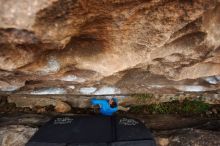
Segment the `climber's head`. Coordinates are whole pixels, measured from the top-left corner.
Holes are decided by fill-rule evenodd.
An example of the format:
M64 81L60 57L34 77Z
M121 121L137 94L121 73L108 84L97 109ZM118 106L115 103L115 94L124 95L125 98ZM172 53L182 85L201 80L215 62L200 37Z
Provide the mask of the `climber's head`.
M110 99L109 102L111 108L113 108L117 107L117 103L114 99Z

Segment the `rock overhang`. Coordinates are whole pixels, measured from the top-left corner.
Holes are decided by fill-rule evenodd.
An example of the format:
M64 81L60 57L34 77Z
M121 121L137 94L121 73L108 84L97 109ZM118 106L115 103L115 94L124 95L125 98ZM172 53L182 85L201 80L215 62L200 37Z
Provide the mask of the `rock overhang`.
M54 89L60 88L67 93L74 93L79 94L83 91L91 93L88 89L97 89L94 93L99 91L123 93L164 92L176 92L183 91L188 92L219 91L219 78L220 73L219 54L220 41L218 39L220 35L219 29L220 21L220 3L214 0L184 1L185 2L175 1L101 1L95 0L91 1L71 0L66 1L58 0L52 0L48 1L42 0L30 3L26 0L20 1L10 0L6 2L1 0L0 29L1 46L0 59L1 78L0 87L0 91L12 91L15 93L31 93L45 88ZM215 79L215 84L210 82L210 78Z

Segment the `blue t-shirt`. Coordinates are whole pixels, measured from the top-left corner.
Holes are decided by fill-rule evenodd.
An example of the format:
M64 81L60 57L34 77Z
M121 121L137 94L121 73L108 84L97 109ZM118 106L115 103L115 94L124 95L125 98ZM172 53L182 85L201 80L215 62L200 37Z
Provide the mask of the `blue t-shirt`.
M92 99L91 102L92 105L99 105L100 107L100 113L104 115L109 116L113 115L114 113L118 111L118 107L117 106L113 108L111 106L110 108L109 100L105 99ZM117 104L117 99L113 98L113 99Z

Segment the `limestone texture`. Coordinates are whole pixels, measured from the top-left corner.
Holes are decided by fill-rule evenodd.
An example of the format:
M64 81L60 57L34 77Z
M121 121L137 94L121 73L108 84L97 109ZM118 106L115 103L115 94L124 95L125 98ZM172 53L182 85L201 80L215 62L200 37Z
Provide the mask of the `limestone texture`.
M32 97L33 98L28 97L30 98L22 97L8 97L8 102L11 103L15 103L17 107L30 107L28 108L40 107L53 106L54 106L55 111L61 113L69 112L71 110L71 106L70 106L66 103L62 101L54 99L46 98L43 97L39 98L40 97L36 98Z
M190 1L178 0L90 0L6 0L0 0L0 89L3 93L8 92L30 94L39 90L44 90L54 88L53 92L60 94L61 89L63 94L119 94L151 92L167 92L171 93L180 92L195 92L212 91L219 92L220 84L220 2L216 0L194 0ZM84 89L94 89L94 92L87 91ZM60 91L55 91L58 87Z
M17 125L12 125L5 127L1 127L0 130L0 145L3 146L25 146L25 145L32 136L37 130L37 128L27 127L29 126Z
M158 146L183 146L187 145L194 146L216 146L220 145L220 141L218 138L220 133L218 132L213 131L211 132L208 130L203 130L188 128L189 129L176 130L172 132L160 132L161 136L156 137ZM163 133L163 137L162 135Z

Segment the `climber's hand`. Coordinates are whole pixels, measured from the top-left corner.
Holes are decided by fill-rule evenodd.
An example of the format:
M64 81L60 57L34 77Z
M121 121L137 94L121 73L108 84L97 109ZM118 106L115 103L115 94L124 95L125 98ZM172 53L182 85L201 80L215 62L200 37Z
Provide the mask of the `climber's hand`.
M130 110L130 107L126 107L118 106L118 110L125 111L126 112Z

